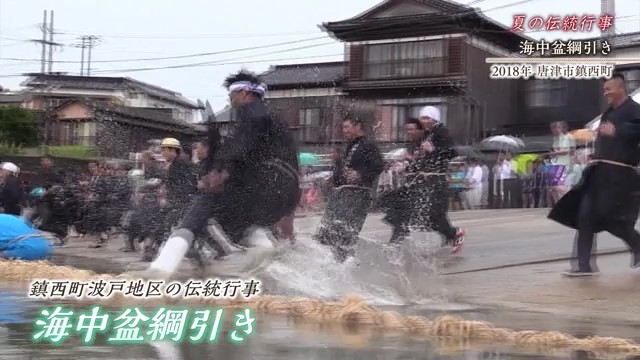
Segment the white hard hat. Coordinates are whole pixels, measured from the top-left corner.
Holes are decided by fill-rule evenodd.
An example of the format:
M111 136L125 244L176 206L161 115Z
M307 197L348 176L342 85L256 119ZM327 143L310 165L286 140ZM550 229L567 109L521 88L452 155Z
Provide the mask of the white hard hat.
M6 170L14 174L16 174L19 172L19 168L13 163L9 162L5 162L0 165L0 167L1 169Z

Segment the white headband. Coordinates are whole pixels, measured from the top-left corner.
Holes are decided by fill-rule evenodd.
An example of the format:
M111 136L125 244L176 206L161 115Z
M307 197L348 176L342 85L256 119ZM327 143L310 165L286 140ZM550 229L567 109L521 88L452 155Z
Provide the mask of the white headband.
M263 83L256 84L248 81L241 81L233 83L229 86L229 92L242 91L246 91L253 92L257 94L261 97L265 97L267 90L267 85Z

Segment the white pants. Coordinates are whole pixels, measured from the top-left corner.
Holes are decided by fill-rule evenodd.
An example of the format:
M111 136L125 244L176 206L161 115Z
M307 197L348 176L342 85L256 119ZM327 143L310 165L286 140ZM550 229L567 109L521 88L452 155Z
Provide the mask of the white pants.
M475 208L479 207L481 204L483 190L484 189L480 186L469 189L466 193L467 198L469 204L472 209Z

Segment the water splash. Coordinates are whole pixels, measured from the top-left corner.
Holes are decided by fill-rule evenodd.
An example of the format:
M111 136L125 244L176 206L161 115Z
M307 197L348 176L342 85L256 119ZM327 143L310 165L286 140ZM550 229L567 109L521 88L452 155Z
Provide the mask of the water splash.
M336 262L329 248L318 243L309 236L301 236L293 246L284 252L260 274L261 280L266 283L270 293L288 296L302 296L322 298L333 298L356 294L377 305L393 305L426 304L441 301L442 289L436 276L437 258L441 240L434 241L435 236L418 233L402 245L391 245L379 240L361 236L357 251L357 258L352 258L343 263Z

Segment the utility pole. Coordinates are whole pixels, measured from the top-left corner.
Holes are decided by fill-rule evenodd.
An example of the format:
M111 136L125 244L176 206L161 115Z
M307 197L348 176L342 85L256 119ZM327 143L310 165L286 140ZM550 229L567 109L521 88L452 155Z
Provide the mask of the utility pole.
M72 46L76 47L81 48L81 76L90 76L91 66L91 61L92 49L100 44L100 38L96 36L92 35L84 35L77 38L81 43L72 45ZM85 49L87 49L87 57L86 68L85 66Z
M53 46L62 46L62 44L54 42L53 37L54 33L53 28L53 11L51 11L51 15L50 24L48 24L48 11L44 9L43 18L43 22L41 26L42 35L42 39L31 39L30 41L41 45L42 50L41 57L41 73L44 74L48 70L49 74L52 72L53 56ZM47 46L49 46L49 55L47 59ZM47 40L47 35L50 37Z
M43 22L41 27L43 36L41 46L42 44L41 65L41 73L45 73L46 52L47 34L48 29L47 24L47 10L44 10L43 17Z
M53 60L53 55L54 33L54 12L52 9L50 12L49 31L49 45L48 43L49 49L48 70L49 74L53 73L52 72Z
M84 76L84 63L85 57L86 39L84 38L82 38L81 51L81 76Z

